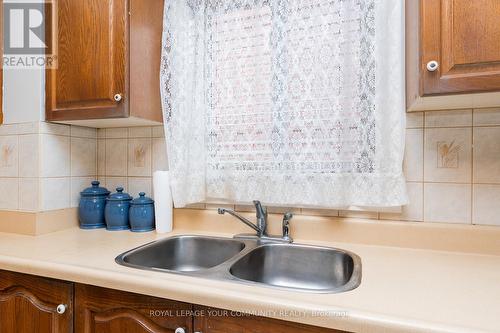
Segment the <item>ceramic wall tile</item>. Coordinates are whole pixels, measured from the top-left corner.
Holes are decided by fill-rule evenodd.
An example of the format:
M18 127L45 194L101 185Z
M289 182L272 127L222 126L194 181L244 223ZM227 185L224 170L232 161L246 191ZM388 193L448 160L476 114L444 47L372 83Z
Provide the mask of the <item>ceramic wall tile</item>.
M301 213L301 209L298 207L277 207L271 206L267 207L268 214L284 214L289 212L295 214L299 214ZM255 207L254 210L255 212Z
M18 127L17 133L20 135L27 134L38 134L40 131L40 123L38 122L29 122L27 123L21 123L17 125Z
M19 163L18 165L19 157L19 151L18 136L14 135L10 135L8 136L0 136L0 177L18 177L18 173Z
M105 177L105 181L102 185L104 186L112 193L116 192L116 188L119 187L123 187L127 193L128 189L127 177Z
M38 205L39 201L39 178L19 178L19 210L33 212L38 211L39 207Z
M500 127L479 127L474 129L474 175L473 179L474 183L490 183L500 184Z
M101 128L97 129L97 138L100 139L105 139L106 137L106 129L104 128Z
M155 138L163 138L164 136L164 126L153 126L152 129L152 137Z
M105 131L106 138L110 139L114 138L119 139L127 138L128 136L128 128L106 128Z
M45 211L50 210L62 209L70 207L70 189L71 185L69 176L64 178L44 178L40 179L41 203L41 209Z
M97 142L97 171L98 175L103 175L103 177L106 173L106 140L102 139L98 139Z
M208 204L203 204L205 205L205 209L216 211L219 208L235 209L235 205L234 204L222 203L219 204L215 203L206 203Z
M57 135L66 136L70 136L70 126L68 125L51 123L45 122L41 122L40 125L40 133L47 134Z
M32 134L28 135L19 135L19 177L39 177L39 136L36 134Z
M128 176L145 177L151 177L151 167L152 163L151 152L151 139L147 138L148 139L129 139L128 144Z
M371 219L378 219L378 212L364 211L357 211L351 210L353 211L340 210L339 212L339 216L341 217L352 218Z
M444 110L436 111L429 111L425 113L425 127L461 127L472 126L472 109L466 109L464 110L454 110L442 111Z
M424 180L427 182L443 182L466 183L471 181L472 159L472 128L438 128L434 129L425 129L424 161Z
M152 178L150 177L129 177L128 180L128 191L131 196L135 198L138 197L140 192L145 192L146 196L153 197L152 188Z
M401 213L380 213L380 219L412 221L417 221L415 222L423 221L424 217L423 206L423 201L424 197L423 192L423 183L407 183L407 187L409 202L409 204L402 207Z
M424 113L422 112L408 112L406 115L406 127L409 128L423 128L424 124Z
M238 212L255 212L255 206L253 205L242 205L239 204L235 205L235 210Z
M2 124L4 125L0 125L0 136L15 135L19 134L18 133L18 125L16 124Z
M406 143L404 163L404 172L407 181L423 181L424 159L423 145L424 145L423 133L423 129L408 129L406 133Z
M106 139L106 176L127 176L127 170L128 164L127 160L128 152L128 145L127 140L115 139Z
M152 138L152 171L164 171L168 170L168 160L167 156L165 138Z
M316 216L335 217L339 216L339 212L338 210L326 209L316 209L306 208L302 208L300 214L303 215Z
M70 176L70 138L65 136L42 134L40 138L41 142L41 152L40 156L41 160L41 177L66 177Z
M97 173L97 139L71 137L71 177L95 176Z
M471 223L471 195L472 185L468 184L456 184L434 183L424 183L424 222L456 223L469 224Z
M71 194L70 203L70 207L78 207L80 199L80 194L84 189L92 186L91 184L94 179L95 181L95 177L71 177L71 183L70 196Z
M486 109L475 109L473 113L474 126L483 126L500 125L500 108L488 108Z
M473 190L473 224L500 226L500 185L474 185Z
M94 128L85 127L79 126L71 126L70 129L70 135L73 137L87 138L91 138L95 139L97 136L97 130Z
M471 223L472 211L472 121L482 127L474 129L475 148L479 147L474 158L475 178L483 181L496 182L497 158L491 156L500 154L492 144L500 141L495 129L487 127L495 123L495 116L500 110L487 110L478 117L478 112L469 110L461 110L407 113L407 146L405 156L404 171L407 179L410 204L402 208L401 213L327 210L303 208L294 208L295 214L362 218L457 223ZM113 192L119 186L124 187L126 191L136 197L139 191L152 192L151 171L168 169L168 160L166 154L163 126L103 129L97 131L97 172L104 185ZM187 206L193 209L207 209L214 210L219 207L231 208L243 212L254 212L254 205L210 204L200 203ZM487 214L491 214L491 208L486 201L474 211L475 220L482 221ZM271 213L285 213L286 208L268 207ZM72 205L76 203L76 193L72 190L73 194ZM483 192L474 193L476 199ZM493 115L489 118L485 117L486 113Z
M191 204L186 206L185 208L188 209L206 209L206 204L202 203L198 203L194 204Z
M152 135L152 128L150 127L132 127L128 129L128 137L131 138L150 138Z
M19 182L18 178L0 178L0 188L5 192L0 195L0 210L18 210L18 198Z

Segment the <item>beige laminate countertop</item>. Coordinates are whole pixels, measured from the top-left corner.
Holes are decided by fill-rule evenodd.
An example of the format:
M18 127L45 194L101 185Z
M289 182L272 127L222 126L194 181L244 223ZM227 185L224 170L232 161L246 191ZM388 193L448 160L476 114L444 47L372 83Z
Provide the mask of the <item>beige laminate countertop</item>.
M103 230L85 231L74 228L41 236L28 236L0 233L0 269L8 270L128 291L203 305L261 314L276 318L308 324L357 332L375 333L380 332L500 332L500 256L461 253L332 242L306 242L299 239L295 242L338 247L352 251L361 257L363 273L362 283L357 289L341 294L314 294L284 291L261 287L189 277L179 275L139 270L120 266L113 259L122 252L154 240L186 232L179 231L162 235L154 233L108 232ZM203 234L232 237L230 234L204 232ZM335 311L346 312L345 316L328 315Z

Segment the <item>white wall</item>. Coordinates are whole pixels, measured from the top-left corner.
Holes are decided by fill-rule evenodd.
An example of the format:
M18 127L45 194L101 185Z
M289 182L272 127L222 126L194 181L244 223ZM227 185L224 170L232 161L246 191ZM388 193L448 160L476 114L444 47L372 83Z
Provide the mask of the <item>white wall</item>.
M5 77L3 81L4 85L3 89L4 97L3 102L4 124L11 124L42 121L45 119L44 110L45 96L44 98L45 78L44 69L5 69L3 73Z
M12 124L43 121L45 120L45 99L44 95L45 91L45 68L38 69L4 69L3 74L3 102L4 124ZM31 2L38 2L43 3L43 0L35 0ZM0 0L0 4L5 1Z

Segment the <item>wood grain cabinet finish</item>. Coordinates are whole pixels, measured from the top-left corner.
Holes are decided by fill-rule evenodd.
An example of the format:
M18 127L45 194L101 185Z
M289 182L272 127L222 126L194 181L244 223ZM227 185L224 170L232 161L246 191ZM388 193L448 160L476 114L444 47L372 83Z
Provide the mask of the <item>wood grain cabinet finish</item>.
M414 7L413 0L407 0L408 8L416 8L412 12L407 12L407 18L410 23L407 29L417 29L420 25L420 92L422 96L441 94L500 91L500 0L420 0L420 8ZM420 11L420 24L410 24L415 19L416 10ZM418 52L417 48L410 48L406 51ZM438 68L432 67L432 61L436 61ZM408 42L418 43L410 38ZM415 80L415 77L409 77L408 80Z
M57 0L57 34L52 33L51 24L47 24L47 34L50 44L53 38L57 38L57 69L46 69L46 119L50 121L66 121L119 118L135 118L146 121L161 122L161 113L159 83L163 6L164 0Z
M87 285L78 284L0 270L0 333L7 333L168 333L348 333L343 331L310 326L297 323L236 313L232 311L211 308L154 297ZM58 313L57 307L64 304L64 313Z
M203 313L203 315L199 315L194 318L194 331L201 333L348 333L348 332L311 326L285 321L247 315L238 314L228 311L197 306L195 306L195 313Z
M73 285L70 283L28 275L4 271L0 271L0 333L64 333L73 332ZM64 313L58 313L57 309L59 305L64 305Z
M192 326L191 305L186 303L171 301L163 299L85 285L76 284L75 289L75 333L82 333L175 333L177 328L183 328L186 333L192 332Z

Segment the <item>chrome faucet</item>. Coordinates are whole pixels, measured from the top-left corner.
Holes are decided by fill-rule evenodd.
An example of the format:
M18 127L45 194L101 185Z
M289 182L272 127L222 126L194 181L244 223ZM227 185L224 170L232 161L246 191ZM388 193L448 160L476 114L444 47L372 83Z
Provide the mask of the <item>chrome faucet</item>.
M282 223L282 236L283 240L289 241L290 243L294 241L293 240L290 236L290 220L292 219L293 215L292 213L288 212L284 214L284 215Z
M252 223L251 221L237 213L234 210L225 208L218 208L218 214L224 215L223 214L227 213L235 217L249 227L256 231L257 235L250 235L246 234L236 235L235 238L257 238L261 240L268 241L293 242L292 238L289 235L289 220L293 217L292 213L287 213L284 215L282 228L283 228L283 236L268 236L267 231L268 218L267 209L263 207L260 201L253 201L256 211L256 224Z
M267 236L267 220L268 216L266 208L262 206L261 202L257 200L254 200L253 202L255 206L256 212L257 226L261 232L260 234L259 232L259 237L266 236Z

